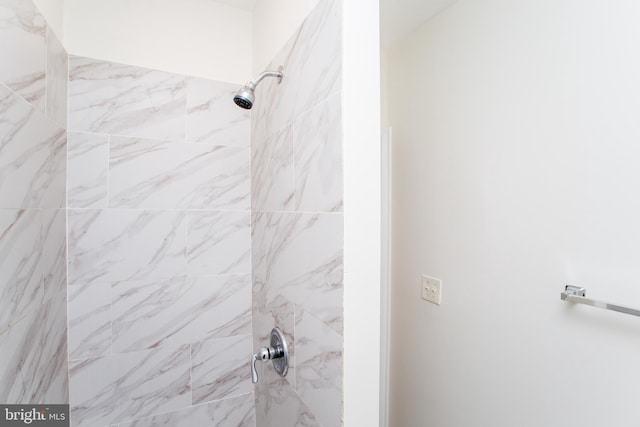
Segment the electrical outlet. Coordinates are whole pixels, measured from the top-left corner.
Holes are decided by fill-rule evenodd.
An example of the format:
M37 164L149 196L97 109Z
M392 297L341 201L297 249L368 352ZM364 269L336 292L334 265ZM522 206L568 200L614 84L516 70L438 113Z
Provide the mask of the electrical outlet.
M442 281L439 279L425 275L422 275L421 289L422 293L422 299L428 301L437 305L441 305L442 287Z

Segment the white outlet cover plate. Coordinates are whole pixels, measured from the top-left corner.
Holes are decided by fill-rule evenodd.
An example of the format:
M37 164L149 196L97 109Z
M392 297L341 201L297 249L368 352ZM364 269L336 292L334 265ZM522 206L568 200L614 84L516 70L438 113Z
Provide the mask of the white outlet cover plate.
M442 282L440 279L425 275L422 275L421 286L421 294L423 299L437 305L441 305L442 289Z

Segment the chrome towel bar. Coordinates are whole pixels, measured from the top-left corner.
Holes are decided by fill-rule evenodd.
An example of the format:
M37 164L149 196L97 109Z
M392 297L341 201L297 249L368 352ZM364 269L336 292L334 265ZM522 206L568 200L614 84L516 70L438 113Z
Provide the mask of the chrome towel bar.
M561 294L561 298L563 301L567 301L575 303L583 304L595 307L632 315L636 316L640 316L640 310L608 303L587 298L586 297L586 289L581 287L567 285Z

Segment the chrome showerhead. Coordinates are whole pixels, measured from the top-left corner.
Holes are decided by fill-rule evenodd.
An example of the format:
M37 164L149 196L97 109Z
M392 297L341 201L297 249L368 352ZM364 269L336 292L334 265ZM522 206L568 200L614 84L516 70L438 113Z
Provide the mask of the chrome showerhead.
M254 99L255 101L254 89L248 86L244 86L238 91L234 97L234 102L240 107L244 109L251 109L253 105Z
M240 107L246 109L251 109L253 105L255 98L254 90L259 83L266 77L274 77L278 78L278 83L280 83L283 77L283 68L281 65L277 71L266 71L260 74L255 80L248 83L237 92L234 97L234 102Z

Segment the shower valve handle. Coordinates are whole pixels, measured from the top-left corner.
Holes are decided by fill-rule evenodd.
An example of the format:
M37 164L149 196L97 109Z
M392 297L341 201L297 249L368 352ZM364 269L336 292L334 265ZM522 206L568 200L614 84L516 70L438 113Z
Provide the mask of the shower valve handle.
M253 354L252 359L252 383L258 383L258 375L256 367L256 362L259 360L266 362L269 360L275 359L283 357L284 353L281 347L280 348L266 347L266 346L260 348L257 353Z
M280 328L274 328L271 332L271 346L262 346L256 353L252 355L251 362L252 383L258 383L258 375L256 367L256 362L259 360L265 362L269 360L273 360L274 368L279 375L284 377L288 370L288 354L286 342Z

